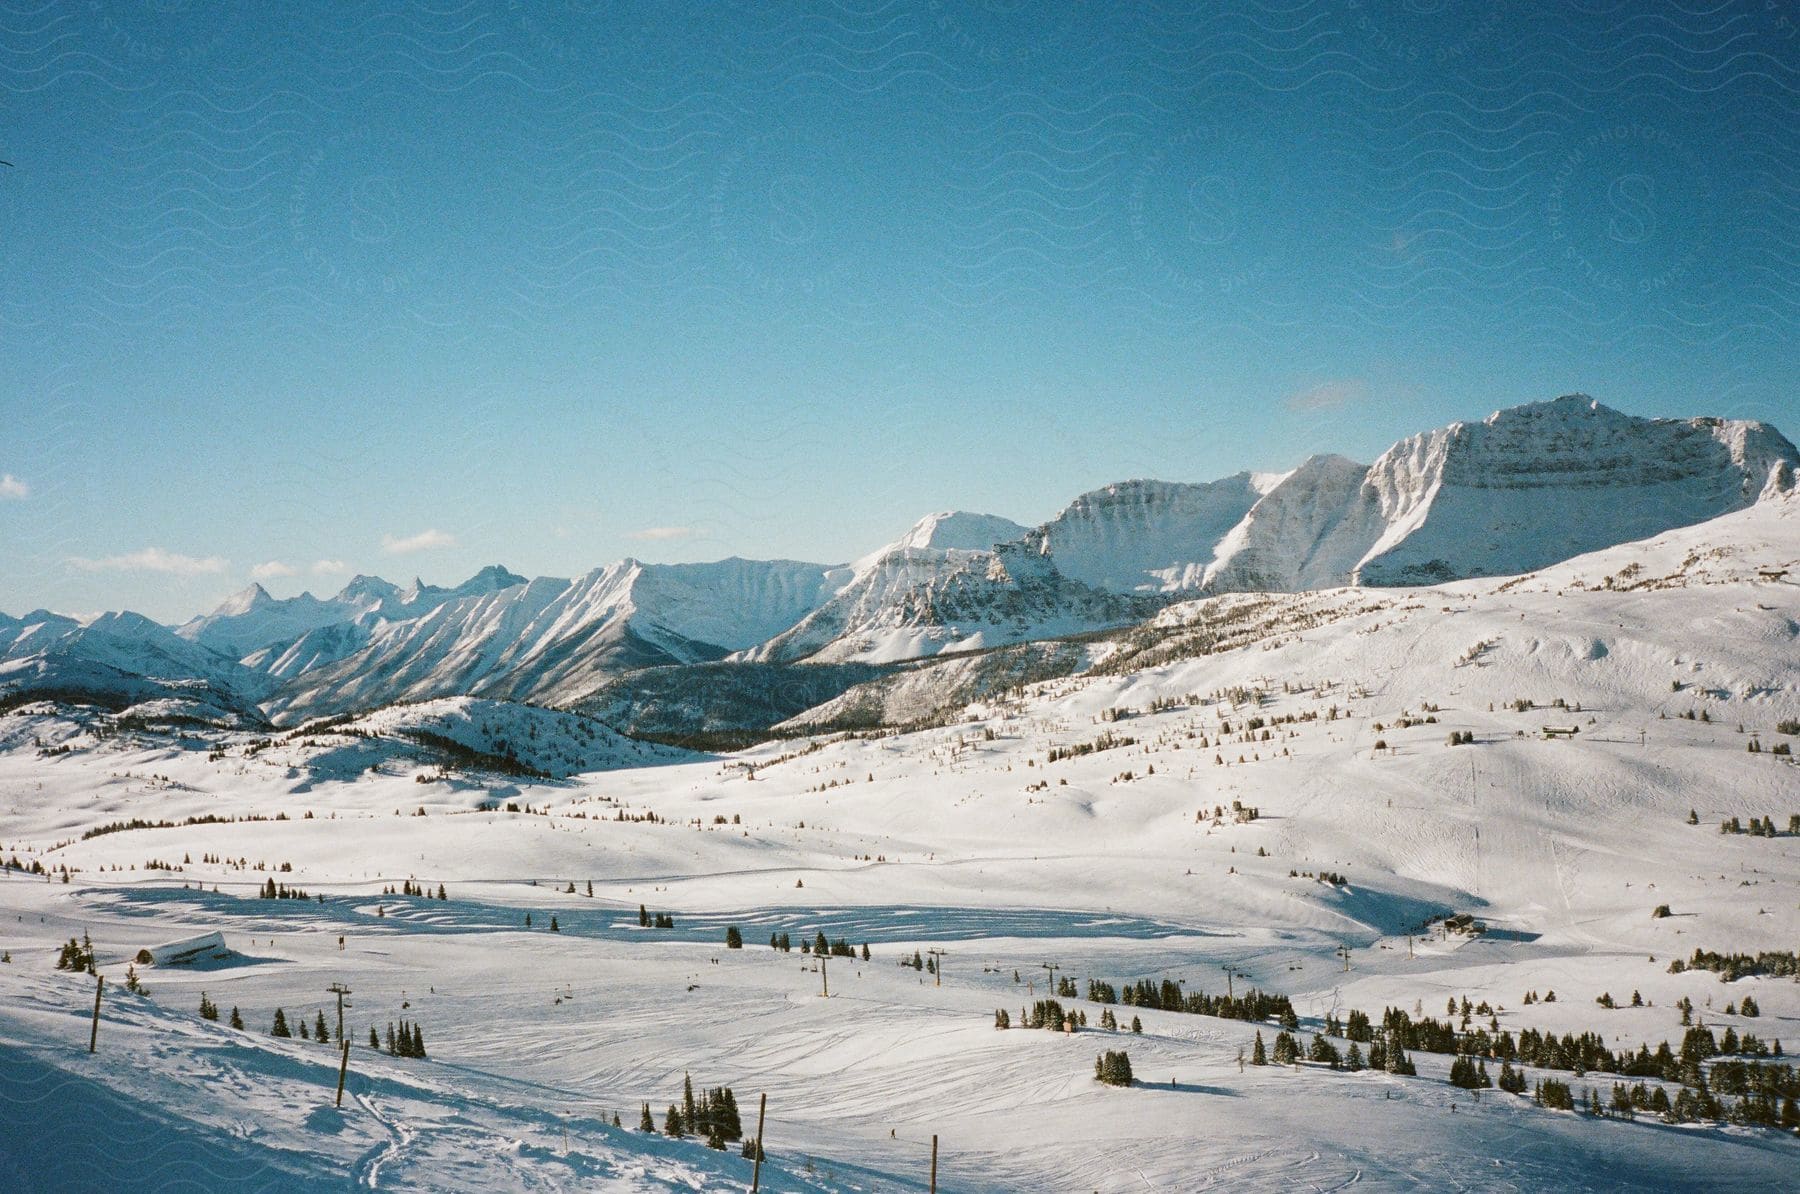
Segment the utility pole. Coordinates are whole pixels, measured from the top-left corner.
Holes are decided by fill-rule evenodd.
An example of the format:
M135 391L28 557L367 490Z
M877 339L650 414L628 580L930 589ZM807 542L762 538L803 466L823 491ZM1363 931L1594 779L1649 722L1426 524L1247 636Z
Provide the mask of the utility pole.
M1414 956L1414 938L1412 934L1408 934L1408 954L1409 960L1413 960Z
M344 1025L344 1013L346 1005L343 997L353 992L340 982L335 982L327 989L328 993L336 994L337 1000L337 1036L340 1041L345 1040Z
M342 1039L341 1044L341 1059L336 1096L336 1106L340 1108L344 1092L350 1046L348 1039Z
M929 1190L931 1194L936 1194L937 1186L938 1146L938 1136L933 1134L932 1143L930 1182Z
M936 986L941 987L941 983L943 963L942 959L947 951L939 949L930 949L925 952L934 957L934 970L936 978Z
M1350 952L1348 946L1341 944L1334 952L1344 960L1344 972L1350 971Z
M819 956L818 959L822 982L822 997L829 998L827 966L827 959L823 956Z
M1228 990L1228 999L1234 998L1232 982L1234 974L1244 972L1237 970L1233 965L1227 964L1222 967L1227 978Z
M104 984L104 976L96 974L97 982L92 1027L90 1038L90 1055L97 1051L97 1034L100 1014L101 1000Z
M1047 998L1056 998L1055 973L1061 966L1057 963L1046 962L1039 965L1048 971L1048 980Z

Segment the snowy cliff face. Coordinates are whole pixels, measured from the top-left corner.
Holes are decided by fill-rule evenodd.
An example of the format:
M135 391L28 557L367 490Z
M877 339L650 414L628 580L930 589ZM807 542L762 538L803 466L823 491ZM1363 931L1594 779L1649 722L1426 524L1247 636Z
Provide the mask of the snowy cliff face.
M1222 539L1197 585L1190 573L1187 586L1209 591L1292 591L1348 585L1403 586L1529 571L1596 549L1708 520L1792 488L1797 457L1793 445L1764 424L1714 419L1670 420L1630 417L1579 395L1500 411L1480 423L1460 423L1401 440L1367 468L1338 456L1315 456L1274 485Z
M1115 592L1160 591L1198 587L1220 541L1243 520L1276 479L1244 472L1211 483L1191 484L1141 480L1119 483L1079 496L1053 520L1031 533L1034 545L1053 560L1059 573L1090 586Z
M1366 550L1370 534L1379 532L1379 524L1359 502L1369 469L1342 456L1321 455L1312 457L1279 481L1218 543L1215 556L1205 572L1200 586L1209 591L1285 591L1341 585Z
M1105 593L1066 577L1028 541L1024 528L1003 519L961 514L928 516L894 544L856 562L853 578L833 598L795 626L741 657L758 662L885 662L1076 633L1122 624L1142 615L1153 603Z
M1790 484L1797 451L1780 433L1761 423L1706 418L1683 420L1636 418L1577 395L1496 412L1480 424L1461 423L1401 441L1372 465L1355 515L1383 526L1353 571L1357 583L1380 586L1429 583L1464 577L1513 574L1541 568L1576 555L1703 521L1742 509Z

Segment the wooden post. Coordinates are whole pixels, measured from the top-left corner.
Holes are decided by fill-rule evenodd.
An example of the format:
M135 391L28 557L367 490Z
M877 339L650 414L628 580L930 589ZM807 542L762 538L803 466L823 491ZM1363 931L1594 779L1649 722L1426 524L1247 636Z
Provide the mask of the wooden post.
M341 1108L347 1072L347 1067L350 1048L349 1042L347 1038L342 1041L342 1053L336 1095L336 1106Z
M828 998L829 996L826 958L822 956L818 959L822 981L822 997Z
M932 1146L930 1180L930 1194L936 1194L937 1184L938 1138L935 1133L932 1137Z
M101 1000L104 984L104 975L96 975L97 981L89 1051L91 1055L97 1051L97 1035L100 1016Z
M760 1169L763 1157L763 1137L764 1123L766 1116L767 1096L765 1091L761 1096L753 1162L753 1179L751 1188L751 1194L755 1194L759 1190L760 1178Z

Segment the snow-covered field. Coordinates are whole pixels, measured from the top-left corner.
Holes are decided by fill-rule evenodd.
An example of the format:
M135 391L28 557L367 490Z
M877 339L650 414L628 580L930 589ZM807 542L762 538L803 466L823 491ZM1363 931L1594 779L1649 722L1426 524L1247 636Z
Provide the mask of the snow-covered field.
M767 1093L765 1189L927 1189L935 1136L942 1190L1787 1188L1800 1168L1795 1135L1748 1124L1592 1116L1447 1082L1451 1055L1413 1048L1417 1076L1241 1062L1280 1025L1060 998L1089 1018L1073 1035L1017 1027L1049 981L1180 982L1186 992L1256 989L1291 998L1302 1048L1353 1010L1442 1017L1451 998L1491 1005L1471 1027L1599 1034L1611 1051L1683 1044L1681 1000L1714 1032L1800 1043L1800 986L1791 978L1669 972L1697 949L1749 954L1800 949L1800 780L1780 725L1800 719L1800 585L1759 575L1800 562L1800 501L1782 500L1526 575L1415 589L1223 596L1168 608L1148 630L1095 645L1096 668L969 709L966 722L907 734L791 740L715 757L595 737L576 717L487 702L401 707L310 734L159 733L43 705L0 717L0 858L51 872L0 875L0 1155L9 1189L109 1187L747 1189L748 1159L637 1128L646 1103L660 1128L684 1085L732 1087L748 1133ZM277 1007L292 1022L336 1021L335 982L350 987L348 1090L336 1108L337 1046L268 1035ZM235 956L195 968L137 965L147 997L123 989L138 950L215 930ZM523 769L423 765L398 740L421 729ZM88 1053L95 980L54 968L61 945L88 934L106 982L95 1054ZM391 1058L368 1035L404 1018L423 1027L429 1059ZM1525 1068L1610 1102L1616 1074ZM1121 1089L1094 1080L1096 1053L1126 1049L1137 1081ZM820 967L797 947L820 931L857 949ZM1730 817L1773 821L1774 836L1720 833ZM1488 926L1483 934L1446 933L1442 918L1463 912ZM246 1029L199 1018L202 992ZM941 949L942 979L905 962ZM308 898L257 899L269 879ZM134 819L175 825L82 835ZM639 926L640 905L675 924Z

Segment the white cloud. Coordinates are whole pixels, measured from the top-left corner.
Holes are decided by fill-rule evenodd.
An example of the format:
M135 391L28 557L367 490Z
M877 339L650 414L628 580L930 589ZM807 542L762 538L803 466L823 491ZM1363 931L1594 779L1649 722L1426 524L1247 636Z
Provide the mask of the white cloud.
M1354 403L1360 403L1369 397L1370 389L1367 383L1357 378L1324 382L1307 389L1287 395L1284 403L1289 410L1300 411L1316 411L1335 408Z
M136 552L103 558L69 557L67 563L72 567L88 572L111 571L152 572L188 576L225 572L227 561L219 557L194 557L170 552L158 547L147 547Z
M423 551L456 547L458 542L454 535L435 529L428 529L410 536L400 537L389 535L382 536L382 547L387 553L396 555L411 554Z
M663 541L683 539L691 537L698 533L695 528L676 526L647 528L628 533L627 538L643 541Z
M314 575L334 575L348 572L348 567L344 561L335 559L321 559L316 561L311 565L310 570Z
M0 475L0 500L24 500L30 496L30 486L23 480L11 474Z
M256 580L277 579L297 575L297 569L281 560L271 560L254 566L250 571L250 576Z

